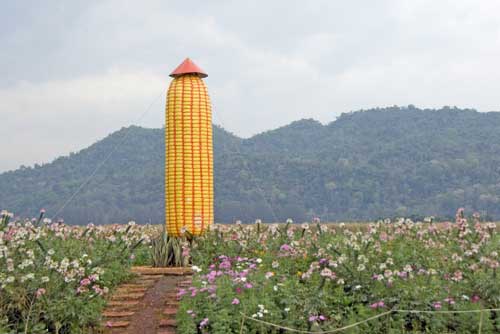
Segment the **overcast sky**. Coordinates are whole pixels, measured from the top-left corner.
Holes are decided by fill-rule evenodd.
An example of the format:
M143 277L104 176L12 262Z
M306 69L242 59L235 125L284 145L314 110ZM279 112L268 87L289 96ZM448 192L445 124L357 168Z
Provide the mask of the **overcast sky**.
M0 121L2 132L0 143L0 172L26 165L51 161L58 156L82 149L121 127L136 124L148 127L161 127L164 123L165 92L170 81L168 75L187 55L210 75L206 80L213 103L214 122L239 135L246 137L303 118L314 118L324 123L330 122L343 112L380 106L415 104L420 107L439 107L446 105L474 108L480 111L500 110L500 1L373 0L359 1L289 1L146 1L24 1L9 0L0 2ZM139 117L153 101L152 109L138 121Z

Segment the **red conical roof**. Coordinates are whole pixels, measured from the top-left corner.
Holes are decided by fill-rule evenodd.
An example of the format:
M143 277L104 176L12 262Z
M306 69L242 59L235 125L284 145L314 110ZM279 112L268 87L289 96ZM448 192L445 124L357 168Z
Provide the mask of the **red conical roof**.
M208 76L204 71L195 64L188 58L187 58L169 75L172 77L178 77L185 74L197 74L200 78L204 78Z

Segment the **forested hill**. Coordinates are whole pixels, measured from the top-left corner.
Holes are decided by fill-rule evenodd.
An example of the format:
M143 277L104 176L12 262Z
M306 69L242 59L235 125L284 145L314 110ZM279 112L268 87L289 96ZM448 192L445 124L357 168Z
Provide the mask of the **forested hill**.
M500 219L500 113L479 113L475 111L446 108L439 110L422 110L411 106L403 108L393 107L344 114L327 126L313 120L304 120L245 139L239 138L218 127L214 127L215 163L215 189L216 221L229 222L239 219L247 223L259 218L267 221L291 217L300 223L317 215L324 221L373 219L383 217L421 215L452 216L458 207L481 211L495 219ZM162 129L147 129L133 126L119 130L84 150L44 165L0 174L0 207L22 216L35 216L40 208L46 208L50 217L101 162L112 148L126 136L125 141L60 215L70 224L97 223L122 223L130 219L140 222L163 222L164 209L163 194L164 138Z

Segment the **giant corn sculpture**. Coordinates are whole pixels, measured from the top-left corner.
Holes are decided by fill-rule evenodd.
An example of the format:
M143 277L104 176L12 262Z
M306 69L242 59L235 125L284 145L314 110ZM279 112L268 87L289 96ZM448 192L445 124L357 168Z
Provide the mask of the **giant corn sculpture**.
M213 221L213 157L211 107L207 89L202 79L207 75L188 58L169 75L173 78L167 93L165 143L166 141L165 194L166 225L168 236L182 236L186 230L195 235L201 234Z

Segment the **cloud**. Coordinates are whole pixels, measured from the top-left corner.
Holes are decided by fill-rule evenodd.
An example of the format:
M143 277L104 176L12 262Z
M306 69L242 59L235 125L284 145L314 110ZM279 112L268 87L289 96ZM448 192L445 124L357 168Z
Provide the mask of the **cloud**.
M144 2L109 0L106 1L34 2L30 5L8 4L0 13L0 42L6 46L0 56L0 111L3 121L16 135L9 144L0 144L0 149L10 158L0 164L0 171L24 164L48 161L61 154L80 149L131 122L169 82L168 73L188 55L210 74L206 81L212 98L215 122L242 136L247 136L283 125L300 118L315 118L323 122L330 122L343 112L380 106L413 104L426 107L453 105L487 111L500 109L497 88L500 77L500 22L497 18L500 3L494 0L478 3L472 0L436 1L427 0L407 1L394 0L337 2L333 1L194 1L172 2L156 0ZM142 125L162 127L164 101L162 97Z
M2 110L2 128L7 131L9 140L0 140L0 150L3 154L0 168L6 170L15 168L22 164L31 165L35 162L45 162L70 152L77 151L108 135L111 130L137 123L147 126L161 126L163 118L162 106L164 102L164 93L162 88L165 83L164 79L150 72L129 70L111 70L101 75L86 76L70 80L58 80L35 84L27 82L21 82L11 88L0 90L0 110ZM153 107L144 115L146 108L154 101Z

